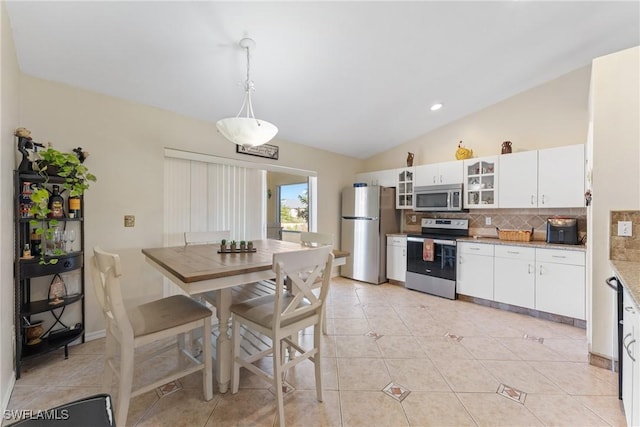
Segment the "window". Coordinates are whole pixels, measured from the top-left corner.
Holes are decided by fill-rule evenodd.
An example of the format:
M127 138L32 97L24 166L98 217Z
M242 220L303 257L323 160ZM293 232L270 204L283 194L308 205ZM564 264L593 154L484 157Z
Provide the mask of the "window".
M300 232L309 231L309 185L305 181L304 183L284 184L279 186L279 221L283 230Z

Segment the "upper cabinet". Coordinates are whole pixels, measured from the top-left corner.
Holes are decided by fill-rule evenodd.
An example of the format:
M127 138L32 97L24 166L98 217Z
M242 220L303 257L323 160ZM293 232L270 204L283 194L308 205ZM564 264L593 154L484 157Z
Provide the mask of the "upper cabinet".
M500 157L500 171L499 178L500 200L499 207L504 208L526 208L535 207L558 208L584 207L584 145L567 146L505 155Z
M526 208L538 206L538 150L529 151L502 155L500 158L500 173L499 177L500 199L499 207L503 208Z
M396 187L396 169L390 169L386 170L368 172L356 173L356 182L361 183L365 183L369 185L375 185L387 187Z
M396 209L413 209L413 192L415 168L413 167L396 169Z
M550 208L571 207L585 207L584 197L585 189L584 183L585 179L585 148L583 144L538 150L538 206Z
M416 166L415 169L415 186L439 185L452 184L458 184L463 183L463 162L459 161L452 161L447 162Z
M464 160L463 171L464 169L464 190L465 196L464 203L464 207L469 209L478 208L494 208L498 206L498 156L492 156L488 157L478 158Z

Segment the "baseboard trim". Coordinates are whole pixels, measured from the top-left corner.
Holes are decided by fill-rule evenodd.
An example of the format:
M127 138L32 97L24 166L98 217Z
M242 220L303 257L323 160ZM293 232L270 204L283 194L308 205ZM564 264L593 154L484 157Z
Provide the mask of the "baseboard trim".
M0 402L0 408L3 415L7 409L16 380L15 371L13 371L10 377L6 388L2 392L2 398Z
M475 297L465 295L457 294L457 298L461 300L490 307L512 312L529 315L529 316L551 321L565 324L583 329L586 329L586 321L565 316L553 314L541 311L493 301Z
M104 329L102 330L96 331L88 333L85 334L85 342L91 341L102 338L106 337L106 330Z
M619 362L608 357L589 352L589 363L590 365L605 369L616 372L619 372Z

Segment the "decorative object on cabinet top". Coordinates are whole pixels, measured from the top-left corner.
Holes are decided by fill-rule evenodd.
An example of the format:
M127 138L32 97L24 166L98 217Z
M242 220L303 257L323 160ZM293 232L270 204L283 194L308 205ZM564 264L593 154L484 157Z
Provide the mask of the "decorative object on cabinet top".
M512 153L512 142L510 141L504 141L502 144L501 150L501 154L507 154Z
M463 147L463 142L459 141L457 150L456 151L455 156L457 160L463 160L471 158L474 152L470 149Z
M411 167L413 166L414 154L415 153L408 152L407 159L406 158L407 167Z

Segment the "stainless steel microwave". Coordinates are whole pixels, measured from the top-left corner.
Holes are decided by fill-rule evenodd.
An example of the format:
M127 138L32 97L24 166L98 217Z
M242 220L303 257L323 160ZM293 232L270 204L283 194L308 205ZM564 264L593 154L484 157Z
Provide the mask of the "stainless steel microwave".
M463 198L462 193L462 184L451 184L449 185L420 186L414 187L413 208L414 211L461 211Z

